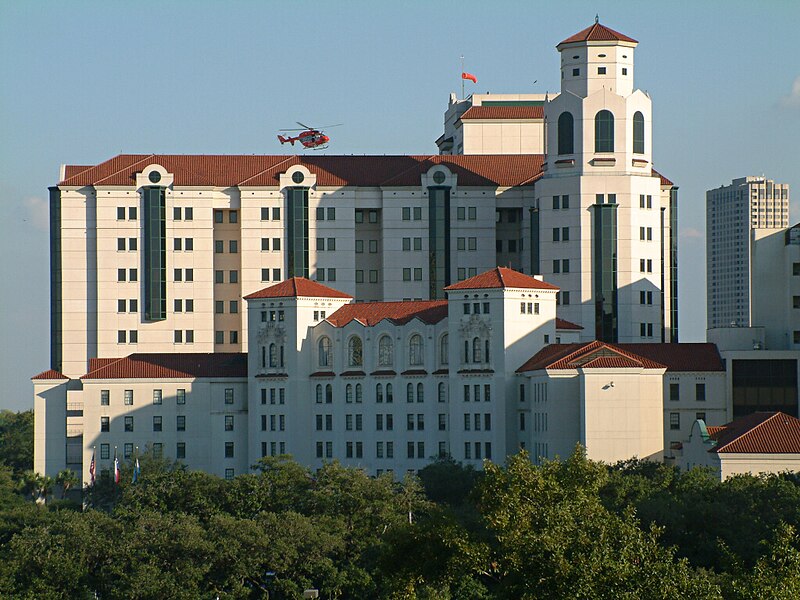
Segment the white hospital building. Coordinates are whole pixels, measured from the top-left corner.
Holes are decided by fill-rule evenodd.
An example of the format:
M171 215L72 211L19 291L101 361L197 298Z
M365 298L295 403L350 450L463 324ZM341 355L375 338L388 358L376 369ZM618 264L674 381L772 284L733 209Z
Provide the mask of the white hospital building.
M245 472L261 456L289 453L306 465L334 459L378 473L422 468L431 457L446 454L475 465L528 447L534 459L565 454L581 441L595 458L664 457L688 434L698 414L721 426L731 417L723 364L713 344L677 345L677 186L654 170L651 98L633 85L635 40L596 23L559 43L562 92L550 95L476 95L460 100L451 96L437 155L383 156L246 156L120 155L95 165L66 165L51 192L51 366L35 378L35 470L49 475L69 466L87 478L93 452L101 469L108 469L115 449L123 459L146 447L223 477Z

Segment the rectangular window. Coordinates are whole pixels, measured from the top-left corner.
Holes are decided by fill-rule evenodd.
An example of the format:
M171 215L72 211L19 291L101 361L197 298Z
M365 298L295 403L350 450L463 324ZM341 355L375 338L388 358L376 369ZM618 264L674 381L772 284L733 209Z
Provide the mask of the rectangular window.
M223 253L224 251L224 241L222 240L216 240L214 243L214 249L215 253Z
M129 207L128 212L128 216L129 220L136 220L137 218L137 207Z
M378 241L376 240L369 240L369 252L372 253L377 253L378 251Z
M132 406L133 404L133 390L125 390L124 393L124 405L128 406Z
M552 241L557 242L561 240L561 230L558 228L553 228L552 231Z
M176 418L176 431L181 432L185 431L186 429L186 419L185 415L178 415Z
M605 75L606 73L606 67L598 67L597 70L598 75Z
M161 432L162 430L162 417L160 416L153 416L153 431L156 432Z
M413 220L421 220L422 218L422 208L420 207L413 207Z
M446 430L446 414L441 414L441 412L438 416L438 428L441 432Z
M671 412L669 418L670 430L680 430L680 414L676 412Z
M108 444L101 444L100 447L100 459L103 460L108 460L110 457L110 445Z
M153 392L153 404L156 405L161 405L162 403L162 390L160 389L154 389Z
M377 283L378 281L378 271L376 270L370 270L369 273L369 282L372 283Z
M669 383L669 397L670 401L680 401L680 392L678 383Z
M226 388L224 394L224 403L227 404L233 404L234 402L234 389L230 388Z
M133 432L134 430L134 423L133 416L125 416L124 419L124 431L127 432Z
M224 418L224 430L227 431L233 431L234 429L234 416L232 415L225 415Z
M103 432L109 432L110 430L110 417L106 416L102 416L101 418L101 422L100 431Z
M706 388L704 383L696 383L695 387L696 389L696 401L701 402L706 400Z
M224 454L225 458L234 458L234 442L225 442L224 449L225 450Z
M358 270L358 268L355 272L355 282L358 283L364 283L364 271L362 270Z
M185 459L186 453L186 444L183 442L177 442L176 445L176 459Z
M232 253L238 253L238 241L236 240L230 240L229 243L229 252Z
M186 398L186 393L185 389L178 389L176 395L176 404L181 405L185 404Z

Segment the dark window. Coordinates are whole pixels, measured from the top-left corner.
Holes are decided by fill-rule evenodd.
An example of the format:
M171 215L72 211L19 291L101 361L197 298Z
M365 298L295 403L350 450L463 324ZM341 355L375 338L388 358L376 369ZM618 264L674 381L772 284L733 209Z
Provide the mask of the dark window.
M706 401L706 388L704 383L696 383L696 401Z
M612 113L607 110L600 110L595 117L595 152L614 152L614 118Z
M558 155L574 153L574 118L570 112L562 112L558 119ZM555 198L554 201L554 208L558 208L555 205Z
M669 397L670 401L680 401L680 389L678 383L669 383Z
M644 141L645 129L644 118L641 112L637 111L633 117L633 153L643 154L645 151L645 139Z

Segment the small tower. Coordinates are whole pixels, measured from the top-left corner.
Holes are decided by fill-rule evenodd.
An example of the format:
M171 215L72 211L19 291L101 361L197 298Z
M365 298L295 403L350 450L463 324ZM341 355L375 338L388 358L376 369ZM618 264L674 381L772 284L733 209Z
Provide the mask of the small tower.
M569 92L581 97L586 97L600 89L605 89L621 96L629 96L633 90L634 62L634 50L639 42L600 24L597 18L594 24L559 43L557 49L561 56L561 93Z

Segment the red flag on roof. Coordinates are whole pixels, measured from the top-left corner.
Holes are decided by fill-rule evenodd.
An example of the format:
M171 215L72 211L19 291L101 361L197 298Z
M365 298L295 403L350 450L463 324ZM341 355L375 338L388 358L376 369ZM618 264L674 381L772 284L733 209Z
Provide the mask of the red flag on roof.
M473 83L477 83L477 77L474 75L463 71L461 76L463 80L469 80L473 82Z

